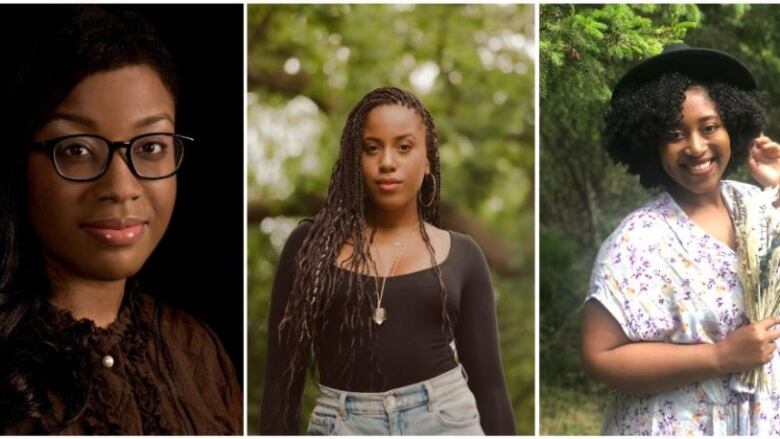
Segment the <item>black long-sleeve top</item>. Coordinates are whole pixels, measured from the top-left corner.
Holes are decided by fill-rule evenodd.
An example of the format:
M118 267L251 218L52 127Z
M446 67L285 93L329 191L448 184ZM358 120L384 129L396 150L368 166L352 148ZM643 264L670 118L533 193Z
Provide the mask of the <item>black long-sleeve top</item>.
M457 354L451 349L449 336L442 329L440 289L433 268L387 278L382 305L387 311L387 320L376 328L375 346L358 346L354 356L339 351L339 337L359 337L348 332L339 333L339 324L328 324L322 337L323 345L317 346L319 361L318 367L321 384L342 390L358 392L380 392L430 379L456 367L458 359L468 374L468 385L476 399L482 427L486 434L501 435L515 435L515 428L501 363L493 291L486 261L478 245L467 235L451 232L451 251L439 267L448 297L447 310L452 323ZM279 344L278 330L295 277L295 257L311 227L311 221L303 221L291 234L282 252L273 286L269 319L268 353L261 418L261 434L298 434L298 407L292 407L292 416L280 416L278 404L284 385L280 385L288 358L287 347ZM300 401L306 375L302 373L294 383L291 401ZM340 323L343 307L336 301L326 315ZM378 366L383 379L378 379L373 372ZM373 279L367 277L365 285L373 286ZM349 341L342 340L341 346L349 346ZM372 363L372 349L375 357Z

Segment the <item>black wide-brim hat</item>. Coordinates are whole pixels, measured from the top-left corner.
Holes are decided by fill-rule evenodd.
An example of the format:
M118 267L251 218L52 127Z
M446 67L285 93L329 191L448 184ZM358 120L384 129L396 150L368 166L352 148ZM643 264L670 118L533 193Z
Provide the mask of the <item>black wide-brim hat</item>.
M726 52L714 49L691 47L686 44L675 44L665 48L662 53L640 63L627 72L619 81L613 91L613 98L621 90L630 87L634 87L655 79L668 72L680 72L694 80L705 82L723 82L748 91L757 89L755 77L744 63L737 58Z

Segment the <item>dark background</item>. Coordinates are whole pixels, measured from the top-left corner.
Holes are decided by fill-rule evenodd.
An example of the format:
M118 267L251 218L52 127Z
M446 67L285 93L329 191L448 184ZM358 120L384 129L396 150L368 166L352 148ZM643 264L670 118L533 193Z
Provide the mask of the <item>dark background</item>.
M197 143L187 151L179 174L177 204L167 233L140 273L144 290L204 321L219 337L232 359L239 381L243 386L243 337L244 331L243 292L243 144L243 5L105 5L106 10L129 9L143 16L157 29L168 48L176 65L180 89L177 111L177 132L194 137ZM54 5L1 5L0 10L0 84L4 87L9 76L14 70L14 59L26 50L25 42L41 27L54 23L63 7Z

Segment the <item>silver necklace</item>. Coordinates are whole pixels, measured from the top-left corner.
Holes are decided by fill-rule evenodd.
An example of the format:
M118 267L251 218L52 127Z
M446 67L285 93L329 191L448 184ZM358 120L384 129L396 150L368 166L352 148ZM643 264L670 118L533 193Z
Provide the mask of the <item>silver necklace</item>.
M406 248L409 238L414 230L414 228L408 232L403 241L396 241L391 245L395 248L399 248L398 252L386 275L382 280L381 289L379 287L378 280L379 274L375 263L373 264L375 273L376 275L374 279L375 283L375 292L377 300L377 304L372 317L373 321L378 325L382 325L387 319L387 311L382 305L383 298L387 279L393 276ZM379 249L373 244L378 260L380 259Z

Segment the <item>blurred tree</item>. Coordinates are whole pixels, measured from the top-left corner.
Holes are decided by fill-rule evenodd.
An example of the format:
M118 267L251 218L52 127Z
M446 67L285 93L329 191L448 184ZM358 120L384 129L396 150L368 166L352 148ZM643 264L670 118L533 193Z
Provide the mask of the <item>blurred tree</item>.
M340 133L349 110L365 94L376 87L392 85L409 89L419 96L435 118L440 137L444 227L471 234L482 247L494 272L505 370L520 433L533 434L533 345L534 341L533 266L534 64L537 51L534 39L534 7L525 5L341 5L251 5L248 9L248 55L249 101L248 118L249 322L249 406L250 432L256 432L264 369L267 307L270 286L281 246L299 219L313 215L321 206L338 149ZM311 393L305 399L304 414L310 409Z
M660 53L664 46L681 40L689 29L698 24L700 16L696 5L630 5L613 4L604 6L542 5L540 22L541 126L540 214L544 219L543 226L562 226L582 248L597 249L604 238L616 225L607 221L616 211L624 212L626 205L642 198L641 188L621 168L614 166L602 147L601 140L604 113L614 84L630 66L647 57Z
M769 125L767 132L770 137L777 138L780 128L772 122L780 118L780 83L776 79L780 73L780 31L776 24L780 18L780 7L776 5L750 5L744 4L714 5L699 5L703 18L701 27L691 31L685 40L690 45L718 48L734 54L744 61L757 78L759 88L766 93ZM747 179L747 174L742 175Z

